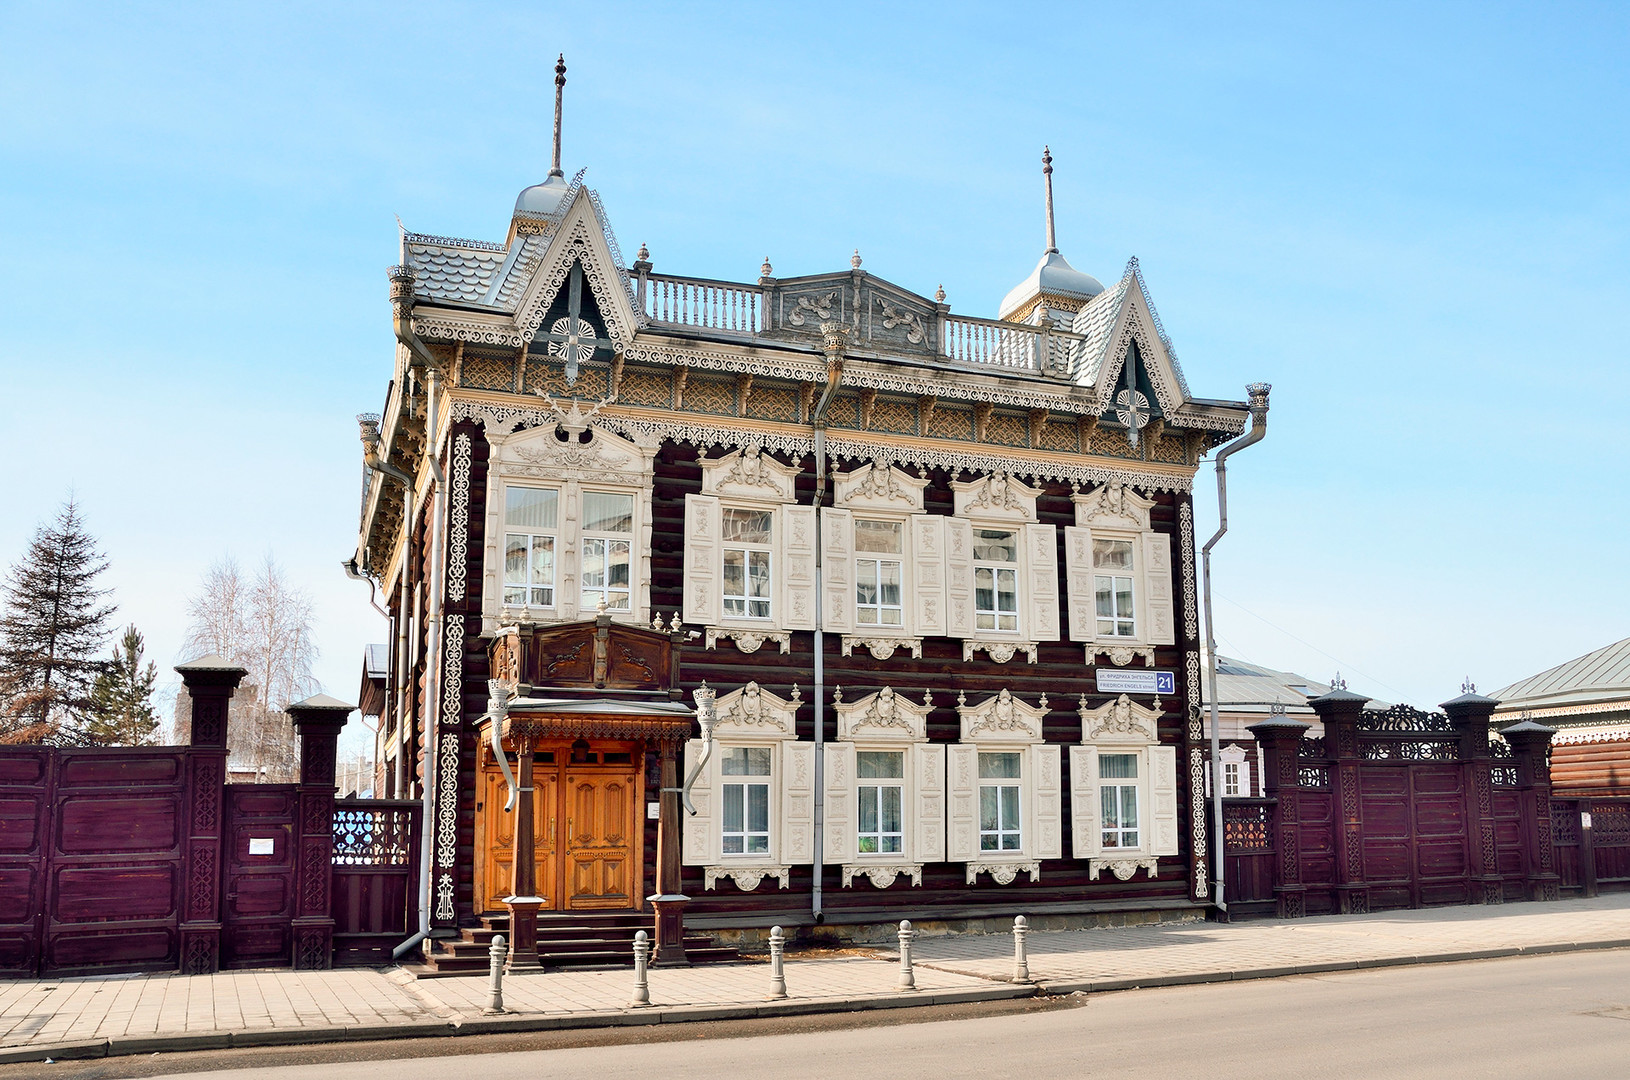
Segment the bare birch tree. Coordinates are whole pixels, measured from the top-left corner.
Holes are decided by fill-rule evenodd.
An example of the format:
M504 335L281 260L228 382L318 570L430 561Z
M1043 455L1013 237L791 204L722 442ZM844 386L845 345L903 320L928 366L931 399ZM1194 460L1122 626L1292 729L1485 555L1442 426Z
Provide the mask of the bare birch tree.
M284 709L317 689L311 671L317 654L312 638L313 608L308 594L291 583L269 554L252 580L246 580L234 559L224 559L211 566L188 603L189 617L186 651L193 656L214 652L243 666L247 672L229 711L229 752L233 765L254 768L266 781L294 780L298 763L298 741Z

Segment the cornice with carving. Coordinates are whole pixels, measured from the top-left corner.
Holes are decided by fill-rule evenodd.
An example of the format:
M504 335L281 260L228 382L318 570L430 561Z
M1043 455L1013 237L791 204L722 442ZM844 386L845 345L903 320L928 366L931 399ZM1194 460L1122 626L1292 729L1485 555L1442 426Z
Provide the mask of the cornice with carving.
M1040 861L993 861L971 862L965 864L965 883L970 886L975 884L977 878L980 873L987 873L995 884L1008 885L1013 883L1021 871L1027 873L1032 884L1040 879Z
M894 863L888 864L846 863L842 865L842 887L851 887L852 879L862 876L868 878L875 889L888 889L901 875L910 877L912 887L921 887L924 863Z
M766 877L779 879L780 889L790 888L790 869L787 865L724 866L704 866L704 889L712 891L717 882L724 879L730 879L741 892L753 892Z

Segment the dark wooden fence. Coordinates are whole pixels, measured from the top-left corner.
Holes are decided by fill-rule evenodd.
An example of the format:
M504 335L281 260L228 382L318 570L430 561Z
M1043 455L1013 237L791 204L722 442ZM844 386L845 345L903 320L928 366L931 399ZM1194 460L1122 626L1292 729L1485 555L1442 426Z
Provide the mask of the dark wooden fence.
M418 803L334 803L335 745L351 706L317 697L287 709L301 740L301 777L297 784L226 785L227 704L244 671L214 657L179 667L192 699L192 744L182 747L102 748L0 747L0 976L21 977L161 970L203 973L225 967L298 966L388 962L390 949L413 931Z
M1312 702L1326 729L1322 738L1307 738L1307 723L1278 717L1251 728L1264 749L1266 798L1224 800L1226 895L1231 918L1273 914L1284 917L1557 897L1572 873L1584 889L1580 840L1567 849L1554 822L1546 753L1552 730L1527 721L1503 729L1504 741L1490 741L1488 722L1496 703L1471 692L1446 704L1441 714L1398 705L1383 711L1364 709L1367 699L1340 689ZM1630 881L1630 807L1624 807L1610 828L1625 835L1624 846L1599 847L1589 865Z
M1603 891L1630 891L1630 797L1552 798L1552 815L1557 866L1562 892L1576 896L1594 896Z

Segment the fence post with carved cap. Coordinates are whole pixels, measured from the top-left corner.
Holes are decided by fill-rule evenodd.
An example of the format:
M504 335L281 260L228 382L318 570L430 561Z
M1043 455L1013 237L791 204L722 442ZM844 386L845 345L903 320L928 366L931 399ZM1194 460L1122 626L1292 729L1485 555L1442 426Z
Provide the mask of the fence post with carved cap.
M1472 882L1469 898L1471 903L1500 904L1504 901L1502 877L1499 871L1492 780L1493 763L1489 738L1490 719L1498 704L1496 700L1476 693L1475 687L1468 681L1463 687L1463 694L1441 705L1456 729L1463 770L1470 874Z
M1555 868L1553 828L1551 810L1551 789L1548 758L1550 742L1557 730L1526 718L1500 730L1499 734L1510 744L1518 773L1520 819L1523 839L1525 889L1528 900L1555 900L1559 898L1560 880Z
M293 962L296 969L326 969L332 967L334 925L331 907L331 892L337 739L354 706L320 694L288 706L286 710L300 739L300 778L297 786L296 913L293 922Z
M1330 773L1336 896L1337 910L1343 914L1363 914L1370 910L1364 870L1362 801L1360 797L1360 755L1357 728L1368 697L1348 690L1338 677L1330 692L1308 701L1323 723L1325 752L1331 763Z
M186 812L186 883L179 937L179 966L183 974L207 974L219 970L221 947L221 885L226 860L223 845L229 702L246 670L214 653L177 666L191 701L190 746L186 753L190 797Z
M1266 795L1277 800L1273 807L1271 831L1275 854L1273 881L1277 912L1281 918L1299 918L1306 914L1305 893L1300 864L1300 821L1298 748L1302 738L1312 725L1286 717L1276 717L1248 727L1263 749L1265 762L1264 777Z

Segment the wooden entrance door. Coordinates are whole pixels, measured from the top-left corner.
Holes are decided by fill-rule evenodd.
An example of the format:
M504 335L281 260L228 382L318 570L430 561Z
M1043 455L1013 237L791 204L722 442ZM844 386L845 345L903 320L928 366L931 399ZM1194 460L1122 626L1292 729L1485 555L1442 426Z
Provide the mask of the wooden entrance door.
M563 744L533 753L536 884L544 911L637 909L642 906L643 854L639 814L643 790L639 764L644 758L637 744L595 743L586 750ZM512 887L515 813L503 811L508 789L496 762L484 753L477 818L476 896L481 910L501 912ZM517 758L510 756L512 773Z

